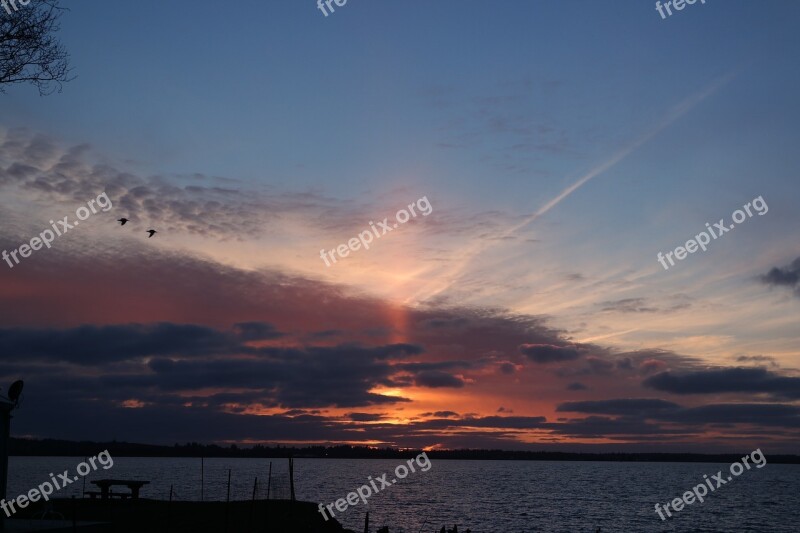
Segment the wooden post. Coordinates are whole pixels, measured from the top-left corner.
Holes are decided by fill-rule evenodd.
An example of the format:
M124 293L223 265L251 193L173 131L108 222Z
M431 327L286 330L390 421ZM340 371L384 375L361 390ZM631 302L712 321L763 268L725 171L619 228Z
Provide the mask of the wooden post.
M366 512L366 513L364 529L364 533L369 533L369 511Z
M273 532L272 525L270 522L271 517L269 503L265 504L266 527L265 531L269 532ZM269 501L270 497L271 478L272 462L270 461L269 465L269 469L267 491L267 502Z
M205 458L201 457L201 502L204 501L204 459Z
M293 459L290 455L289 460L289 465L290 487L290 497L292 502L296 501L295 500L294 478L293 473L294 473L293 466Z
M72 529L73 533L77 533L76 512L76 500L74 494L72 497L71 495L72 513Z
M271 499L270 498L270 493L271 477L272 463L270 460L269 467L268 485L267 490L267 500Z
M85 498L86 478L86 476L83 476L82 486L83 484L82 491L82 499ZM84 463L87 463L87 457L85 457Z
M256 476L254 483L252 496L250 513L248 525L248 530L252 529L255 503L256 499L257 487L258 478Z
M229 469L228 477L227 490L226 504L225 511L225 532L228 533L229 517L230 491L231 483L231 469Z
M173 496L173 485L170 486L169 499L168 507L167 511L166 530L168 533L170 530L171 515L171 511Z

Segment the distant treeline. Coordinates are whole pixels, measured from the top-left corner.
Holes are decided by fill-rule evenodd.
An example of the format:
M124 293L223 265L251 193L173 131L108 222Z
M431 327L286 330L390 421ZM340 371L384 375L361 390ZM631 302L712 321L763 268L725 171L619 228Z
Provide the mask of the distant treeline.
M164 446L112 441L108 442L71 441L48 439L44 440L12 438L10 444L10 455L23 456L67 456L86 457L107 449L113 457L214 457L237 458L308 458L349 459L356 458L379 459L397 459L408 458L420 453L420 450L341 445L337 446L311 446L307 447L267 446L259 445L244 447L233 444L227 447L211 444L189 443ZM649 462L707 462L730 463L741 459L742 454L637 453L580 453L545 451L464 450L433 450L426 452L430 459L500 460L590 461ZM800 455L770 455L766 452L767 463L800 464Z

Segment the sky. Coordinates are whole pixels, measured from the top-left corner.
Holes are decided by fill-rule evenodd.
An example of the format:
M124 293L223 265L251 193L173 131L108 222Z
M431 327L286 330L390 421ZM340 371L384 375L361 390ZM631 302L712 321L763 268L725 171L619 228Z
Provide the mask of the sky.
M0 247L9 253L63 221L82 220L45 247L0 263L0 386L24 378L26 391L11 432L17 436L146 442L353 444L402 447L657 451L736 451L795 452L800 430L800 213L797 209L800 129L797 2L706 0L662 18L648 1L350 1L324 16L313 1L67 2L58 37L70 53L73 79L44 98L30 85L4 86L0 99ZM707 250L675 250L705 232Z

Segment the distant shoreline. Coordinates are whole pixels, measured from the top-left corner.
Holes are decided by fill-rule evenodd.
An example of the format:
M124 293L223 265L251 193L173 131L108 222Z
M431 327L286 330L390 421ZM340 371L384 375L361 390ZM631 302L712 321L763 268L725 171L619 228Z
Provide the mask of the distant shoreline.
M51 439L32 439L12 438L10 444L10 456L29 457L58 456L81 457L96 454L98 449L107 449L113 457L210 458L287 458L291 456L300 459L391 459L404 458L417 454L421 450L385 448L373 448L362 446L317 446L297 447L256 445L248 447L210 445L194 443L170 446L153 445L113 441L109 442L71 441ZM429 450L426 454L433 460L512 460L541 461L666 462L686 462L728 463L741 459L741 454L726 453L722 454L627 452L575 452L479 450L462 449L458 450ZM786 454L770 455L768 450L763 450L770 464L800 464L800 455L790 455Z

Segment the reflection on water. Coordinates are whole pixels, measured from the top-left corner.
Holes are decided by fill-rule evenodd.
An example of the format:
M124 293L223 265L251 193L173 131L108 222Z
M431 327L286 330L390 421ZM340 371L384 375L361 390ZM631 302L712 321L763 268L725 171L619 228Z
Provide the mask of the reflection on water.
M800 523L800 465L768 465L762 469L749 471L708 496L705 503L687 506L670 521L662 522L654 510L655 503L665 503L691 489L706 475L727 468L725 464L491 461L432 460L433 467L426 472L417 472L369 498L370 521L374 529L387 523L393 533L417 533L425 520L424 533L438 532L441 526L458 524L460 532L469 527L475 533L560 532L594 532L600 526L604 532L712 531L739 532L796 532ZM367 483L368 476L380 476L406 461L351 459L295 459L295 486L298 499L329 504ZM142 492L142 497L166 499L173 484L176 499L200 500L200 458L119 458L111 470L94 472L87 476L87 491L91 481L105 477L151 480ZM205 459L205 499L225 500L228 470L232 470L232 499L251 499L256 476L259 480L258 494L265 495L270 459ZM81 458L11 457L8 497L16 496L49 479L50 473L73 472ZM288 497L287 459L272 459L273 476L270 489L272 496ZM362 532L365 506L361 503L336 516L345 527ZM83 480L64 488L57 496L81 495Z

